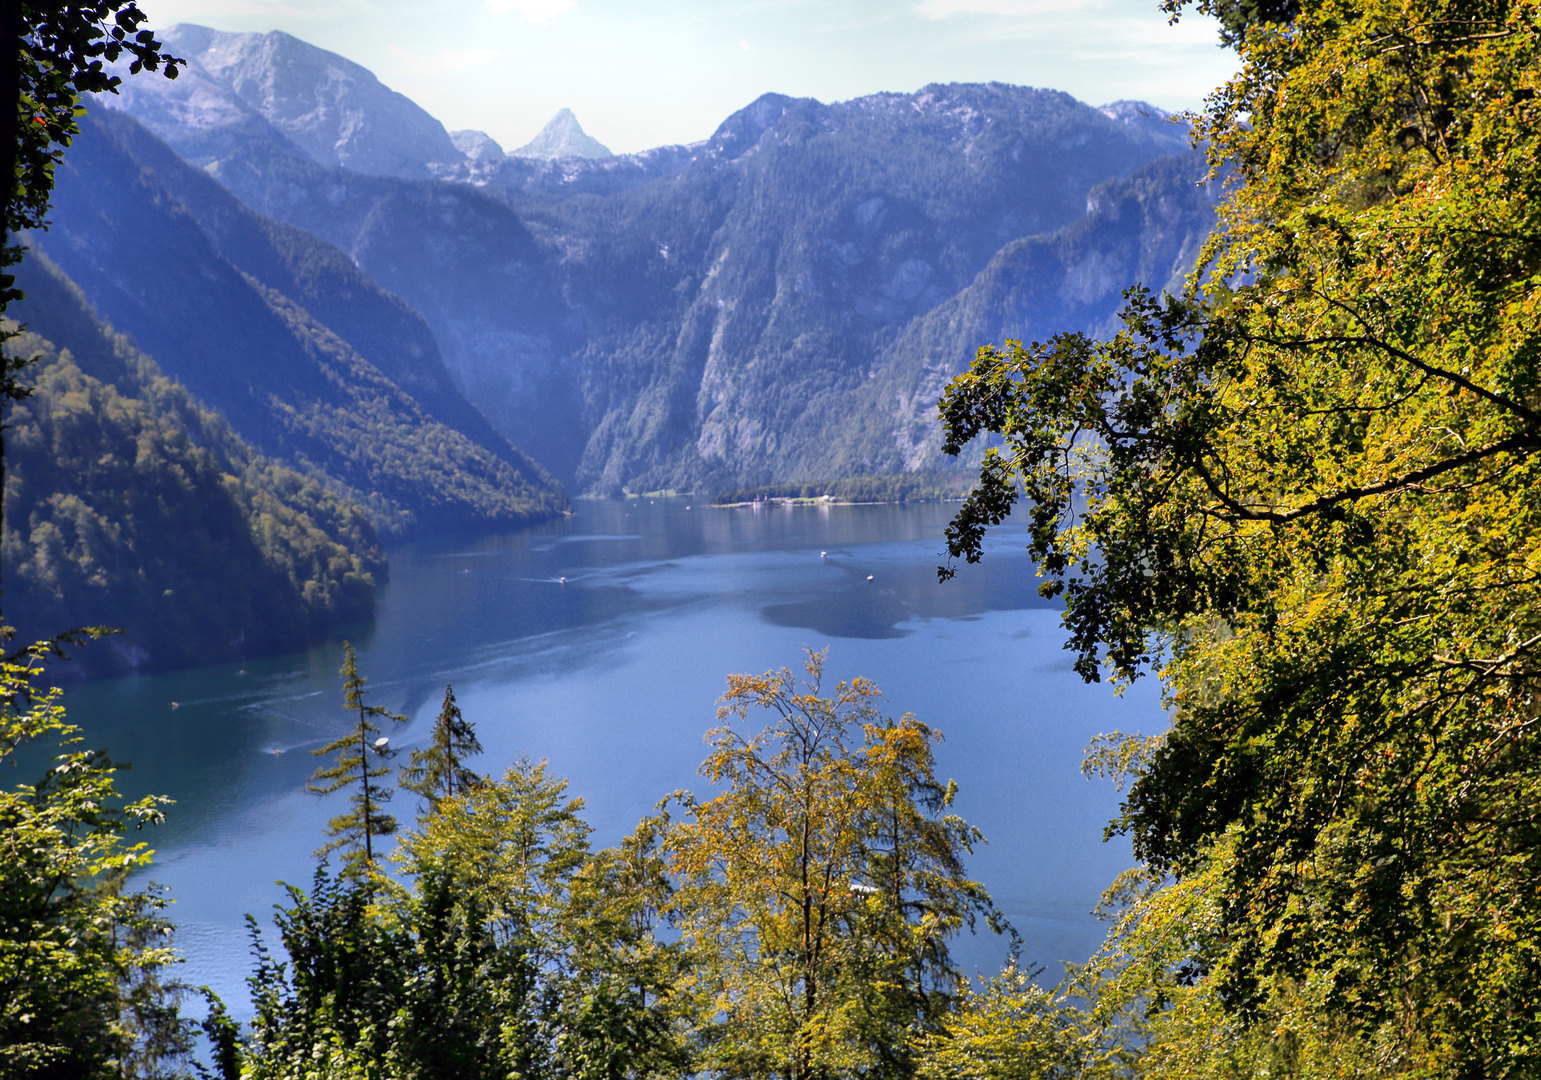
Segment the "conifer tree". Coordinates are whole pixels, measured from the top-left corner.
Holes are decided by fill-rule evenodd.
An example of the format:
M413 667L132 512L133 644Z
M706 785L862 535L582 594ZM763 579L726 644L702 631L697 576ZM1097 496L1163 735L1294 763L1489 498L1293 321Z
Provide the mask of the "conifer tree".
M350 642L344 642L345 658L339 673L344 678L345 708L357 712L357 722L349 732L312 752L318 756L337 755L335 764L317 769L307 786L310 791L325 795L356 784L350 800L351 810L330 819L327 831L330 838L316 853L319 857L345 847L346 877L367 877L374 871L373 837L393 835L398 822L381 807L393 795L392 789L377 782L391 771L383 764L372 763L369 756L381 729L373 721L382 718L405 723L406 717L365 702L365 678L357 672L355 652Z
M427 801L429 812L436 811L441 801L465 793L483 779L480 775L463 765L464 759L481 753L482 749L472 724L465 720L455 698L452 685L447 684L441 711L435 723L433 741L429 747L414 750L401 776L402 786L422 796Z

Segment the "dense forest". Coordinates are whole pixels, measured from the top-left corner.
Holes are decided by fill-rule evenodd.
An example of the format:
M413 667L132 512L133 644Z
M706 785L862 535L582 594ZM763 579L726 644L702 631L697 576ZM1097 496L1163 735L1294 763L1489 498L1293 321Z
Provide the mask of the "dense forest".
M298 230L264 219L171 153L124 115L86 116L56 176L58 200L48 230L28 238L32 247L51 258L104 316L257 449L348 493L387 539L489 527L514 527L558 516L566 504L563 492L542 467L502 438L454 387L422 318L361 273L345 254ZM38 271L24 262L18 279L28 294L12 314L51 339L65 334L74 313L56 311L33 279Z
M74 310L68 349L29 333L7 342L14 355L34 357L28 372L30 395L11 409L6 436L5 566L7 616L22 641L39 640L66 628L103 625L127 632L78 653L78 662L90 673L188 666L300 648L322 627L369 618L374 611L374 586L387 569L374 527L361 508L313 480L258 454L123 338L97 323L77 291L58 275L34 274L33 298Z
M239 1026L214 999L199 1023L184 1016L165 898L129 878L151 858L129 831L160 820L161 801L115 799L113 762L79 747L57 691L45 691L46 646L10 655L0 670L0 764L35 746L58 751L41 780L0 791L0 1075L26 1077L720 1078L724 1080L1044 1080L1051 1078L1524 1078L1541 1058L1539 702L1541 342L1541 9L1534 0L1304 0L1282 4L1201 0L1242 64L1194 123L1225 200L1197 272L1179 293L1131 286L1114 331L984 345L939 403L947 453L983 452L977 483L948 529L941 587L985 555L985 536L1015 509L1026 517L1042 595L1060 599L1074 668L1087 682L1159 679L1172 722L1162 733L1107 733L1090 746L1084 770L1119 783L1125 801L1109 832L1129 834L1139 866L1108 885L1104 947L1062 976L1015 967L972 981L956 968L950 946L965 929L1014 934L966 864L981 835L953 811L956 790L935 775L936 730L913 716L888 717L867 680L825 686L821 653L793 670L729 676L700 770L704 793L674 792L616 848L594 851L581 799L535 760L481 773L475 728L447 686L432 741L395 770L386 756L396 716L375 704L350 646L340 675L349 731L325 747L311 787L338 801L310 888L290 888L271 939L252 920L254 1022ZM233 508L262 502L238 454L199 446L158 425L156 408L192 408L119 342L103 338L124 374L114 383L37 340L39 403L4 369L22 477L26 440L96 460L114 478L144 457L166 492L224 489ZM133 5L110 0L123 32L81 58L72 9L43 14L26 47L26 114L7 229L41 225L50 155L69 141L78 92L103 76L88 57L129 50L153 72L164 64ZM95 508L39 502L40 529L82 522L80 552L109 552L137 497L121 491ZM322 549L286 539L269 558L297 583ZM418 800L410 822L391 813L398 785Z

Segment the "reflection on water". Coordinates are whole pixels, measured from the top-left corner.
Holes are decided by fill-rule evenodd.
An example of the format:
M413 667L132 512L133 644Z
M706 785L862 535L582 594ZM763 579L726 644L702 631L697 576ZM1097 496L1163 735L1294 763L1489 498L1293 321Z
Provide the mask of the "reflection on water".
M343 636L355 644L373 701L412 718L391 740L407 750L424 738L448 681L488 751L481 766L496 771L521 753L545 759L584 797L598 843L614 843L667 792L692 784L725 674L796 664L803 647L829 648L832 677L868 676L885 691L893 713L912 712L946 733L939 768L961 784L960 810L992 839L972 865L1027 938L1026 956L1057 971L1059 960L1085 958L1101 935L1087 913L1102 887L1128 863L1127 845L1099 842L1117 795L1078 774L1080 752L1092 734L1114 728L1152 730L1162 723L1152 688L1139 687L1122 700L1070 673L1056 613L1039 600L1019 532L992 536L985 561L939 586L934 575L951 506L783 506L725 509L662 499L580 503L572 519L525 532L426 542L395 550L375 622L349 628L305 653L162 676L120 679L71 690L68 712L96 744L135 764L124 785L131 793L164 792L178 801L153 841L159 852L153 876L171 886L192 983L209 982L232 1002L244 1003L245 912L265 913L283 894L274 881L308 882L325 820L341 807L304 793L317 748L347 727L337 674ZM978 940L960 950L971 966L997 963L998 946ZM411 816L405 796L393 808Z

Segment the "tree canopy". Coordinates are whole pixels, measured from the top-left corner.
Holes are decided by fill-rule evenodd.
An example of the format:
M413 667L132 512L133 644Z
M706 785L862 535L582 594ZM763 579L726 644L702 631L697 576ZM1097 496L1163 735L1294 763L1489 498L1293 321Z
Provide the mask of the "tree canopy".
M667 906L698 964L692 976L711 1019L702 1024L703 1064L724 1075L802 1080L852 1074L912 1076L911 1032L932 1025L950 1002L962 976L950 958L949 939L982 919L999 933L1008 929L983 888L964 874L963 858L984 837L949 810L956 788L936 781L931 747L941 736L909 715L895 723L877 711L878 688L864 678L840 683L829 697L821 696L824 655L809 651L801 685L789 669L730 677L701 774L723 791L709 800L676 795L688 815L669 829L663 845L674 889ZM768 722L757 730L752 719L762 713Z
M1541 635L1541 545L1537 545L1541 283L1541 145L1541 10L1533 1L1329 0L1242 24L1240 73L1212 96L1196 130L1231 190L1203 264L1183 297L1131 293L1121 334L1101 343L1076 335L983 349L940 406L950 450L988 432L1002 438L948 534L950 556L976 562L984 532L1024 500L1045 596L1063 595L1077 670L1088 680L1160 672L1174 719L1164 737L1107 747L1102 762L1136 767L1118 827L1153 871L1205 882L1212 928L1192 961L1229 1011L1246 1016L1299 989L1350 1028L1389 1040L1388 1063L1505 1076L1537 1051L1541 903L1531 867L1540 833L1536 686Z
M441 710L435 721L431 745L413 751L408 763L401 773L401 785L419 795L430 807L435 808L444 800L463 795L480 781L480 776L464 764L465 759L481 753L482 747L475 733L474 725L465 720L455 698L452 685L447 684Z
M0 662L0 767L33 762L43 746L54 750L38 782L0 789L0 1077L89 1080L141 1075L184 1076L193 1040L191 1026L180 1018L175 1004L183 989L164 980L163 973L176 962L164 894L158 888L130 889L126 879L150 865L151 849L131 834L162 821L166 799L152 796L128 802L116 790L117 765L104 752L82 749L80 731L66 721L60 691L37 686L51 649L42 644Z

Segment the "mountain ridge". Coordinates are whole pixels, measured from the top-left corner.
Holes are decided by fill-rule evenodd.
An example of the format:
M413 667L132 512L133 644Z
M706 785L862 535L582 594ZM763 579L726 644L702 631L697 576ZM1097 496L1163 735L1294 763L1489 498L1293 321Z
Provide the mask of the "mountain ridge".
M432 336L409 308L358 273L346 256L296 229L264 222L171 154L160 151L128 116L86 117L82 132L58 173L53 225L32 243L56 261L100 311L202 400L224 412L236 430L265 453L336 485L338 492L370 508L381 533L391 536L524 523L559 513L566 499L542 468L491 430L444 374ZM387 367L417 370L420 393L446 417L441 420L273 280L303 294L319 278L328 284L317 308L346 308L344 291L352 290L360 324L373 319L387 328L386 340L361 341ZM232 254L271 279L267 283L227 258L193 213L161 181L178 174L182 190L199 193L210 203L201 209ZM414 326L419 352L410 356ZM457 414L471 434L455 429Z
M981 324L935 313L970 308L992 289L1004 323L1038 324L1065 315L1064 330L1105 326L1119 299L1098 277L1095 302L1066 305L1058 297L1095 263L1095 244L1113 244L1121 253L1103 260L1108 273L1174 274L1131 253L1207 230L1213 215L1190 165L1160 169L1144 182L1164 187L1121 225L1105 212L1094 229L1064 231L1095 212L1093 189L1130 178L1162 157L1193 162L1186 127L1144 102L1115 102L1097 109L1058 91L989 84L932 84L912 93L883 93L831 104L769 92L735 112L701 143L603 159L534 159L488 153L453 180L370 175L318 163L282 140L251 137L206 164L208 173L256 210L323 237L426 319L456 386L509 438L578 490L599 494L670 488L706 492L880 469L934 467L935 420L923 402L972 357ZM1062 251L1062 257L1012 260L1001 253L1035 236L1042 242L1019 250ZM481 134L461 132L463 146L476 151ZM1183 240L1172 249L1189 258L1196 245Z

